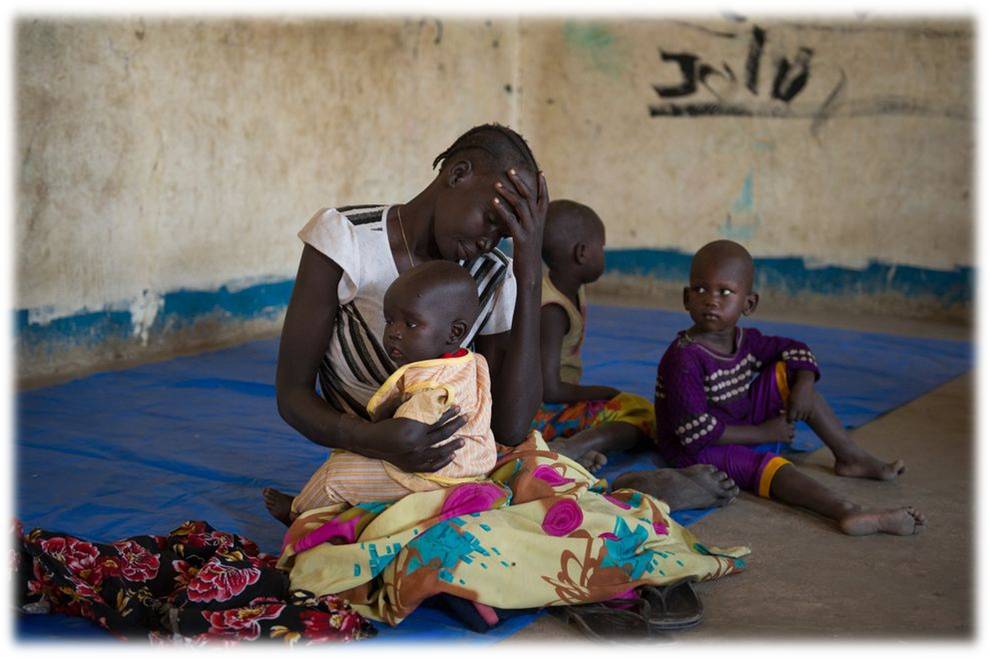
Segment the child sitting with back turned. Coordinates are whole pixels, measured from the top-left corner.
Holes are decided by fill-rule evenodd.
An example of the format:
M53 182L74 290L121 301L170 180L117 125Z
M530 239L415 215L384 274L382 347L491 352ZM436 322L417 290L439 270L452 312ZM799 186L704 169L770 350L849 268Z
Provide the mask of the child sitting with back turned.
M835 521L843 532L850 535L881 533L908 535L919 533L925 525L925 517L912 507L880 510L864 509L799 471L791 462L775 454L755 452L752 445L792 441L795 421L806 421L835 456L835 473L841 476L893 480L905 470L901 460L887 464L856 445L813 384L820 376L816 359L806 344L788 338L764 336L757 329L736 327L740 315L750 315L756 308L759 296L752 290L754 268L751 256L741 245L725 239L707 244L692 259L689 286L684 289L684 304L694 324L678 334L660 361L656 383L657 439L663 458L680 467L702 463L711 464L728 473L739 486L762 496L809 509Z
M575 460L593 471L605 464L604 451L629 449L653 434L654 415L652 405L644 398L606 386L579 384L582 373L581 348L584 336L586 313L584 285L598 280L604 269L605 226L598 216L590 207L569 200L555 200L549 203L544 229L543 258L546 265L542 285L541 318L541 346L544 402L531 427L541 432L551 448Z
M282 516L269 504L269 510L287 524L302 512L343 502L353 505L366 502L398 500L413 491L427 491L485 478L496 464L496 446L490 426L492 403L487 362L483 356L459 347L479 311L479 301L476 285L468 271L455 263L437 260L420 264L402 273L385 292L384 302L385 327L382 346L398 368L370 399L367 408L373 419L397 416L432 424L455 405L467 422L446 442L462 442L451 462L432 473L406 473L387 462L335 449L329 459L319 468ZM287 497L273 490L265 493L266 501L274 495Z

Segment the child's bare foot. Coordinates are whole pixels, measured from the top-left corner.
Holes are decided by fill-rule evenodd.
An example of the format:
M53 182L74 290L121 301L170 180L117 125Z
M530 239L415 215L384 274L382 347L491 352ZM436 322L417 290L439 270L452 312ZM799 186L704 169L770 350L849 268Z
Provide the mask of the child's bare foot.
M607 457L602 453L593 450L587 452L575 461L591 473L596 473L607 464Z
M595 448L593 442L584 441L580 438L576 439L573 437L556 439L547 443L547 445L550 450L565 456L577 462L590 471L592 471L590 466L600 462L600 466L604 465L606 461L604 455Z
M858 536L882 533L897 535L914 535L920 533L926 525L926 519L924 515L912 507L874 511L864 511L852 512L838 520L839 528L847 535Z
M719 507L727 505L739 494L739 488L729 476L711 465L700 464L681 469L670 468L626 473L615 479L613 483L613 489L628 488L643 492L666 502L672 511L699 508Z
M835 467L835 473L840 476L859 478L867 478L886 481L893 480L905 472L906 468L902 460L898 459L893 462L887 463L864 451L850 457L836 458Z
M273 517L288 527L291 523L291 505L294 497L270 487L265 487L262 492L266 508Z
M581 447L569 446L565 440L558 440L557 441L548 443L548 448L575 461L591 473L595 473L607 464L607 457L602 453L595 450L586 450Z

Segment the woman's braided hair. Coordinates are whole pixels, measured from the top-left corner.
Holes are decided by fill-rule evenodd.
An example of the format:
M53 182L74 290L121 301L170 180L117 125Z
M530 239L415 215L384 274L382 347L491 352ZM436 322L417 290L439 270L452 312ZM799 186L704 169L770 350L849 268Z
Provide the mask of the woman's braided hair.
M491 160L490 165L500 171L513 167L531 171L534 175L540 171L538 165L532 152L524 139L511 128L495 123L476 126L464 133L447 149L436 157L432 167L442 166L450 158L461 151L478 150L487 154Z

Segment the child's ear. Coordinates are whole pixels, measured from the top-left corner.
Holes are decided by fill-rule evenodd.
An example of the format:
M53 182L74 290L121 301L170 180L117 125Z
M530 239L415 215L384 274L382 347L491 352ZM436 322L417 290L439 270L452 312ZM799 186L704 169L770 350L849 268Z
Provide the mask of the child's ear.
M588 248L587 244L583 242L580 242L575 245L574 250L574 260L578 265L582 265L586 262L587 258Z
M752 314L756 309L758 305L759 299L758 293L753 292L748 294L746 298L746 305L743 311L743 315L748 316Z
M690 288L686 286L683 288L682 299L683 305L686 311L688 309L688 304L689 294Z
M466 322L462 320L456 320L451 323L450 332L447 342L450 345L460 345L468 330L468 326Z
M455 187L465 180L469 179L473 172L473 168L472 163L468 160L459 160L454 165L449 168L447 175L447 183L449 187Z

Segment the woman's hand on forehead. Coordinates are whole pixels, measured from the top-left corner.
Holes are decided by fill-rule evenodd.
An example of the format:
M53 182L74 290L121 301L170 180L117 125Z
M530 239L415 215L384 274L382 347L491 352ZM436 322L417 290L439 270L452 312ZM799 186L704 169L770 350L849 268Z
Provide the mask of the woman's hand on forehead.
M504 174L509 184L503 183L500 176L494 183L496 195L492 202L498 218L513 238L522 238L521 232L532 233L538 228L541 242L542 233L548 202L545 180L541 172L539 175L538 188L535 193L516 169L510 169Z

